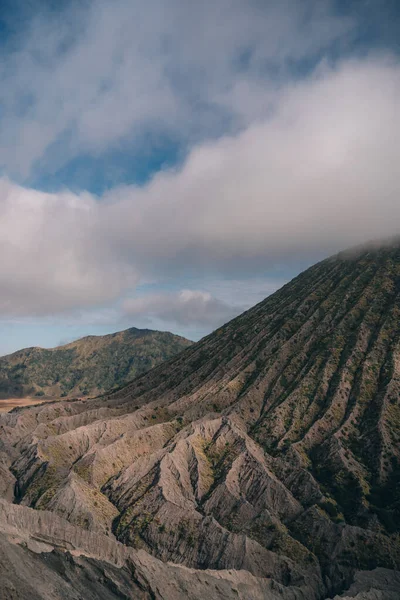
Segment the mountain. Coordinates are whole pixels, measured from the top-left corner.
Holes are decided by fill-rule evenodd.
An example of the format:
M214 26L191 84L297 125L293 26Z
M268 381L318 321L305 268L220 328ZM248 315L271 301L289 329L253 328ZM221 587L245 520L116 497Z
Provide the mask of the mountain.
M344 252L310 268L270 297L178 355L136 379L122 389L96 399L65 401L17 410L1 416L0 492L4 499L0 530L4 534L0 567L9 589L24 590L8 572L11 561L26 561L25 582L37 564L45 564L50 580L63 592L51 597L148 598L221 598L321 600L339 595L366 600L399 598L400 533L400 243L394 243ZM96 593L82 586L96 585ZM81 574L74 584L71 573ZM132 588L141 585L142 596ZM37 592L39 583L30 585Z
M88 336L68 344L51 349L45 349L36 347L24 349L0 358L0 397L7 398L33 395L54 397L98 395L113 388L121 386L165 360L170 358L191 345L191 341L171 333L131 328L124 331L102 336Z

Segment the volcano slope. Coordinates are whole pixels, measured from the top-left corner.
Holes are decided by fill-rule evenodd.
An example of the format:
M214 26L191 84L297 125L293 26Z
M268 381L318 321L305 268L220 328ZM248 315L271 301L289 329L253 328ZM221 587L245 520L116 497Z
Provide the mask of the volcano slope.
M20 511L11 526L25 532L38 510L42 516L29 534L59 547L105 562L109 559L80 549L86 534L119 546L155 562L150 571L179 586L191 568L192 598L213 597L206 574L229 579L225 598L281 598L317 600L343 593L359 598L399 598L400 540L400 243L342 253L313 266L270 297L174 358L140 377L116 393L85 401L66 401L18 410L0 416L1 448L0 493L5 499L2 528L10 527L7 508ZM73 528L75 542L60 542L67 526ZM149 598L170 598L153 587ZM15 533L6 542L22 551ZM119 590L116 575L108 574Z

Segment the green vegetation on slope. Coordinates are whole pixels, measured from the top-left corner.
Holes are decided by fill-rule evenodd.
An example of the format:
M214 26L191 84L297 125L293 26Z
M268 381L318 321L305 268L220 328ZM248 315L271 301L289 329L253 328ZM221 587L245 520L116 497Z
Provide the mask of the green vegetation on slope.
M43 396L97 395L125 384L134 378L175 355L191 345L190 341L170 333L132 328L125 331L103 336L90 336L53 349L28 348L0 358L0 397L5 398L26 396L30 395Z

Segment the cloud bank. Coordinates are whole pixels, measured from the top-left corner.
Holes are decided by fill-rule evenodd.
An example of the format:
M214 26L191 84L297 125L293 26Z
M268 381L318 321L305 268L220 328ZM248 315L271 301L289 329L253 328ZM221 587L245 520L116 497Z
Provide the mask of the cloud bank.
M17 0L7 18L2 10L0 68L0 318L20 321L27 318L92 320L147 319L173 323L179 328L216 326L249 304L238 299L238 290L249 281L257 301L266 271L274 279L273 265L311 262L348 246L397 233L400 214L398 173L400 62L387 48L398 36L395 14L376 0L361 4L310 0L193 2L150 0L146 3L128 0L28 4ZM75 174L89 168L91 185L79 187ZM145 281L155 282L147 298L134 290ZM229 294L214 283L231 281ZM213 279L211 288L200 282Z
M233 272L238 276L251 272L259 273L275 261L311 255L321 256L368 239L396 234L400 220L400 182L398 176L400 65L394 58L370 57L363 60L349 60L334 68L324 65L308 79L286 86L276 97L269 115L237 133L195 147L181 168L157 174L145 187L127 186L112 190L99 199L88 193L75 194L68 192L48 194L25 188L3 178L0 187L0 248L4 259L0 264L1 314L45 314L110 302L130 294L140 277L182 273L220 272L221 277ZM184 302L186 308L194 301L206 304L210 301L200 296ZM139 305L134 302L130 310L137 310Z

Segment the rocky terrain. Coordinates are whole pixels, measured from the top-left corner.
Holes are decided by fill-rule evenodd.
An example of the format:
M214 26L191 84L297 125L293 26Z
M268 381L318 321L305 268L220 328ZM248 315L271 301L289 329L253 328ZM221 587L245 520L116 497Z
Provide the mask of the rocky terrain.
M343 253L315 265L267 299L177 356L113 393L84 401L72 400L19 409L0 416L0 493L3 498L0 526L3 535L0 572L15 597L116 598L280 598L294 600L321 600L337 596L362 600L399 599L400 530L400 243ZM44 590L29 578L39 562L45 566L53 591ZM8 565L21 560L26 568L26 589Z
M175 355L192 344L189 340L170 333L131 328L124 331L102 336L90 336L53 349L45 349L36 347L23 349L7 356L0 357L0 398L38 397L94 396L126 384L134 378Z
M249 600L290 600L300 597L290 589L269 579L258 578L245 571L223 570L215 571L190 569L184 566L164 563L142 550L135 550L105 536L82 530L50 512L38 511L0 501L0 600L53 600L60 597L66 600L113 600L117 599L170 600L196 600L211 597L217 600ZM351 596L342 597L363 600L397 600L400 581L400 573L384 569L375 569L374 571L357 573L354 582L348 592Z

